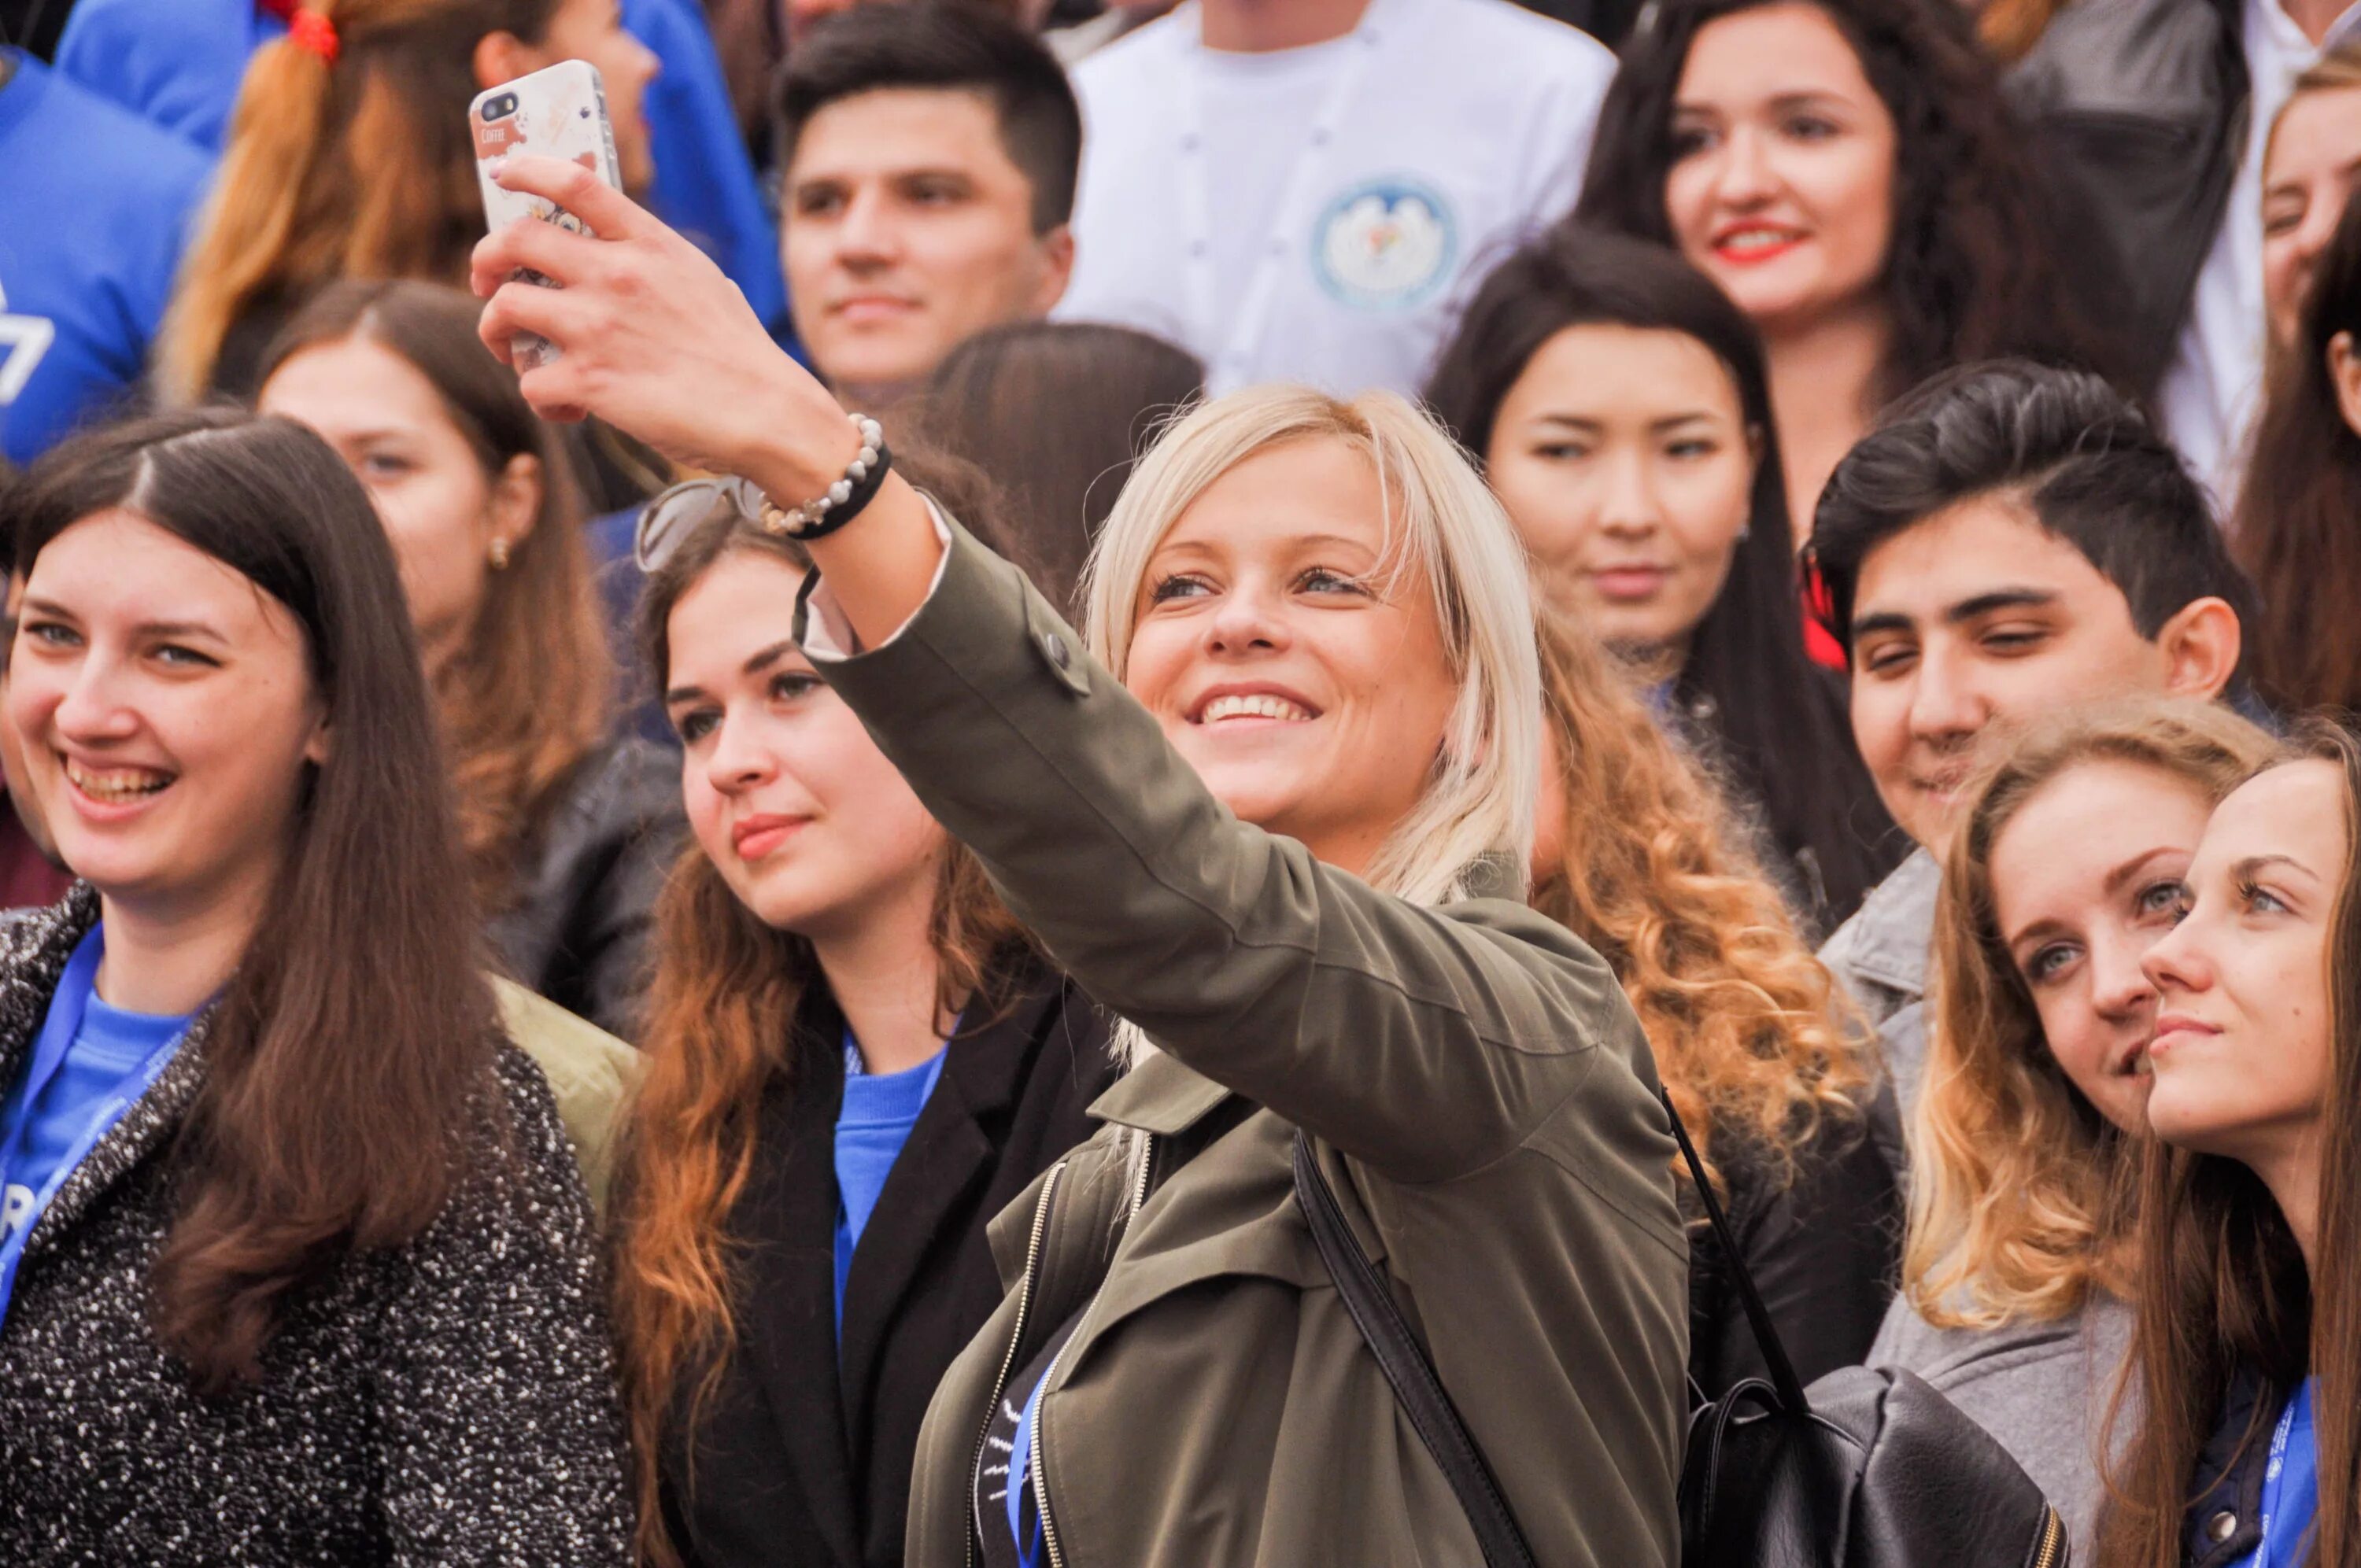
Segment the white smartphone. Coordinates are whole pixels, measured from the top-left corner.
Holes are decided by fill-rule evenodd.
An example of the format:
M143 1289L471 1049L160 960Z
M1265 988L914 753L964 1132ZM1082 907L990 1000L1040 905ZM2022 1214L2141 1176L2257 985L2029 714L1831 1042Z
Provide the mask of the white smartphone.
M622 185L600 73L586 60L566 60L483 92L471 103L468 113L481 193L489 231L523 217L550 222L577 233L588 232L579 218L544 198L504 189L488 172L493 160L527 152L579 163L612 189ZM537 367L556 357L556 347L535 334L520 334L511 345L519 369ZM550 280L527 269L519 278L542 286L557 286Z

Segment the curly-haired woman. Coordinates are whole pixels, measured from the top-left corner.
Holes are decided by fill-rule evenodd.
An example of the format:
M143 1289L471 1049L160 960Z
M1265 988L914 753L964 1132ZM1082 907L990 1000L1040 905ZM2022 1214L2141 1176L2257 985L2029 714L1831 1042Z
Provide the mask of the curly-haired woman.
M1752 1275L1799 1376L1806 1379L1861 1359L1891 1299L1899 1202L1893 1172L1865 1128L1872 1074L1842 1025L1842 1003L1715 789L1680 753L1598 644L1562 613L1543 616L1540 650L1552 760L1545 771L1535 856L1533 905L1596 948L1612 968L1648 1036L1663 1082L1708 1159ZM1695 1393L1715 1398L1745 1377L1768 1376L1720 1250L1683 1177L1684 1210L1691 1220L1689 1371Z
M1935 935L1937 1021L1915 1117L1911 1213L1904 1256L1904 1287L1870 1359L1918 1372L1994 1434L2062 1510L2078 1560L2088 1551L2103 1496L2099 1423L2129 1342L2136 1216L2125 1189L2146 1132L2146 1045L2155 1031L2158 991L2140 970L2145 952L2171 927L2190 860L2212 807L2275 751L2271 738L2220 705L2158 699L2067 714L2025 734L1971 794L1946 869Z
M1577 214L1587 222L1676 246L1752 319L1764 336L1793 518L1808 520L1829 473L1883 403L1948 365L2005 354L2089 362L2099 356L2053 249L2040 190L1965 7L1941 0L1666 0L1633 37L1603 108Z

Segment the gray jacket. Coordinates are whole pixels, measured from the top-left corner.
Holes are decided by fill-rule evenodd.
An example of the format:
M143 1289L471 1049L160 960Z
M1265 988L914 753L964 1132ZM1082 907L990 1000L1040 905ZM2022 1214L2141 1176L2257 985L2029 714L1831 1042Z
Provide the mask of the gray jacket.
M1826 941L1818 957L1875 1027L1891 1092L1872 1111L1872 1128L1898 1176L1906 1176L1907 1158L1901 1134L1923 1073L1926 1047L1925 1005L1933 925L1941 880L1939 867L1932 855L1919 848L1872 891L1858 911Z
M2135 1316L2128 1305L2102 1297L2065 1320L1981 1330L1934 1328L1916 1312L1905 1296L1895 1299L1869 1357L1870 1365L1900 1367L1915 1372L1998 1440L2059 1511L2069 1530L2073 1563L2090 1562L2105 1491L2101 1449L2117 1375L2129 1354ZM2136 1424L2135 1410L2116 1422L2114 1457L2119 1457Z

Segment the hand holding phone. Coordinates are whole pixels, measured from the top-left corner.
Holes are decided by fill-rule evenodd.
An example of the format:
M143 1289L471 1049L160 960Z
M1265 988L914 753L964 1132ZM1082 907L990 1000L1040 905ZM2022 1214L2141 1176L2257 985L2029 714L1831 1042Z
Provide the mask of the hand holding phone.
M592 64L570 60L485 91L473 101L468 112L481 195L491 233L522 217L551 223L576 234L589 232L578 217L544 197L501 187L489 171L507 157L528 153L553 157L582 166L610 189L621 190L619 166L601 78ZM555 358L556 348L537 335L521 334L510 345L520 369L536 367ZM548 287L558 286L551 280L529 269L519 274L524 280Z

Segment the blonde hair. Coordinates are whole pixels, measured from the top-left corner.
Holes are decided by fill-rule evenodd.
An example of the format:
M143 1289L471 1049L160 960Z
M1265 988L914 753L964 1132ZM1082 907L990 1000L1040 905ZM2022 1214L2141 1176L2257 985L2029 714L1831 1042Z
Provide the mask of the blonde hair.
M214 185L190 247L157 347L156 380L165 400L185 403L204 396L214 380L225 337L253 310L300 303L313 288L342 278L422 278L464 283L467 256L484 229L467 111L476 89L472 54L482 37L503 31L530 41L542 38L559 0L305 0L305 10L325 18L335 36L333 61L285 37L261 46L247 68Z
M1774 1175L1793 1180L1795 1149L1813 1135L1824 1113L1858 1123L1861 1095L1872 1078L1861 1036L1847 1034L1850 1015L1828 972L1798 934L1782 897L1762 874L1746 829L1706 775L1678 751L1590 634L1561 612L1543 615L1540 641L1548 719L1564 790L1554 853L1538 873L1533 905L1588 942L1610 964L1641 1021L1668 1093L1709 1160L1720 1133L1737 1134L1766 1156Z
M2361 88L2361 41L2347 40L2332 48L2296 77L2286 98L2274 115L2265 142L2261 167L2267 170L2275 149L2278 134L2290 110L2301 100L2314 93Z
M1433 905L1465 897L1464 873L1480 856L1510 855L1521 884L1531 851L1541 747L1541 678L1531 630L1533 614L1523 551L1505 513L1455 444L1427 417L1397 394L1373 391L1345 401L1306 388L1275 385L1243 390L1200 406L1170 426L1142 461L1118 498L1087 565L1081 592L1086 637L1093 654L1120 680L1124 677L1148 564L1168 532L1208 488L1237 465L1265 451L1301 440L1338 442L1366 458L1380 483L1385 557L1397 577L1409 567L1433 597L1446 659L1460 686L1424 796L1380 847L1364 879L1412 904Z
M2278 753L2278 743L2260 729L2217 704L2156 697L2058 715L2025 729L1971 788L1948 857L1934 932L1927 1069L1912 1123L1913 1168L1902 1277L1913 1307L1935 1327L1992 1328L2015 1320L2053 1321L2079 1309L2094 1290L2125 1296L2132 1278L2130 1179L2137 1172L2137 1146L2121 1135L2069 1081L2046 1046L2037 1008L1997 927L1989 863L1997 837L2037 792L2078 766L2119 761L2164 773L2217 802Z

